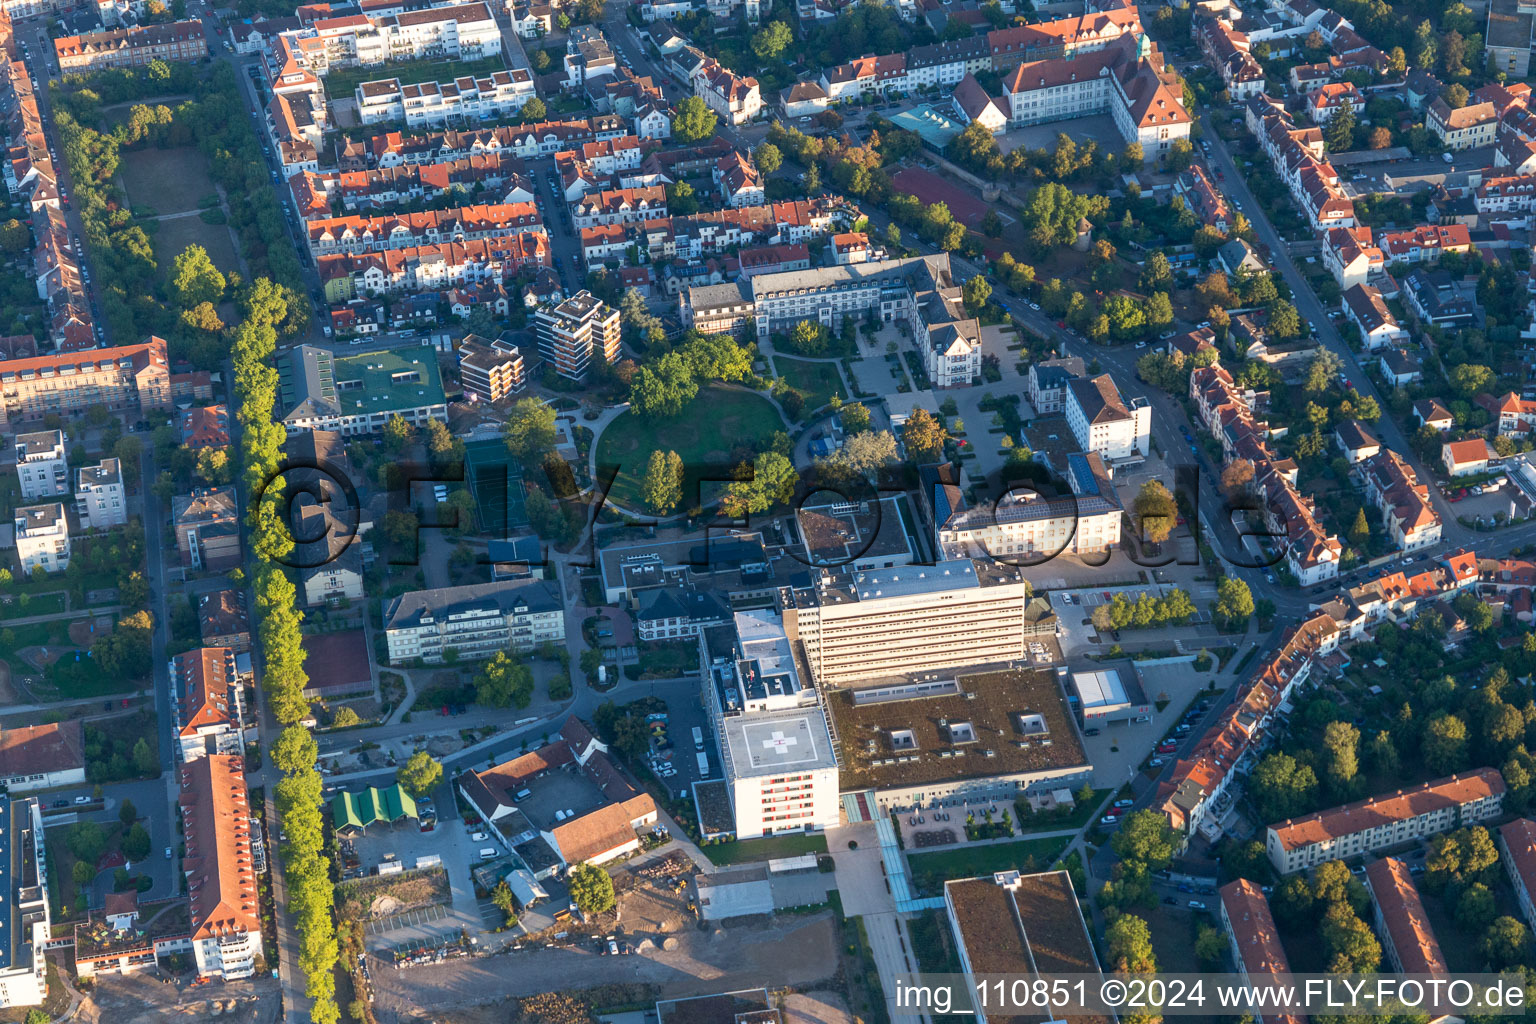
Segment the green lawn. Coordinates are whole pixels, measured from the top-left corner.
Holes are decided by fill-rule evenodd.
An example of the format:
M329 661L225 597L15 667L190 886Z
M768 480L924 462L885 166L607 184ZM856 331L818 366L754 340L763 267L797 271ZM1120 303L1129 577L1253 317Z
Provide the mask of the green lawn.
M1070 814L1057 818L1053 812L1038 813L1031 816L1020 814L1020 831L1025 834L1037 832L1047 832L1081 828L1089 822L1095 810L1111 792L1108 788L1095 790L1092 801L1088 803L1078 802ZM1015 806L1016 813L1020 806L1027 806L1027 801L1022 801Z
M833 395L846 399L847 395L843 387L837 364L833 362L814 362L776 355L773 363L781 378L805 397L805 410L809 412L821 408L829 403Z
M921 895L936 895L942 891L943 881L984 875L1015 869L1027 872L1042 870L1055 861L1067 844L1066 838L1052 839L1030 839L984 845L967 845L940 852L915 854L909 853L908 861L914 889Z
M352 98L357 85L364 82L396 78L402 86L427 82L447 81L464 76L484 77L494 72L506 70L506 62L499 56L491 56L475 61L429 60L394 62L376 66L349 68L329 71L325 79L326 91L331 98Z
M700 504L700 481L706 481L703 497L708 501L723 490L732 468L731 451L741 444L756 449L775 432L786 429L775 407L759 394L706 386L678 417L666 420L643 419L632 412L623 413L604 429L598 441L596 460L602 478L617 470L609 497L620 505L642 512L641 487L651 452L675 450L684 463L683 509Z
M809 853L827 853L827 842L824 834L810 834L792 833L756 839L701 846L701 850L714 865L721 866L780 858L796 857Z

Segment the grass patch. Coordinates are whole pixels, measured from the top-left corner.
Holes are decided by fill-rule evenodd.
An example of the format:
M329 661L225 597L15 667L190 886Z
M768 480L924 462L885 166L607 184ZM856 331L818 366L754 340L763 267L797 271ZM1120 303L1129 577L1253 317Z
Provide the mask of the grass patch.
M465 76L484 77L494 72L506 70L506 63L498 54L475 61L429 60L394 62L373 66L339 69L328 72L325 78L326 90L329 98L352 99L356 88L360 83L396 78L402 85L446 81Z
M605 428L598 441L597 462L603 475L617 469L609 499L630 508L642 509L641 488L648 461L653 451L676 450L684 464L683 506L691 507L705 498L712 499L716 489L712 482L701 496L700 481L727 481L732 467L732 449L744 445L756 451L774 432L783 430L785 424L772 404L758 394L706 386L678 417L664 421L648 420L626 411Z
M718 866L800 856L808 853L823 854L827 852L826 836L818 833L791 833L786 835L771 836L755 839L703 845L700 849L712 863Z
M191 244L202 245L217 268L226 275L240 270L234 245L228 227L222 224L209 224L201 216L156 221L157 228L151 236L151 243L162 278L168 278L173 268L175 258Z
M1019 840L1015 842L957 848L940 852L909 855L908 860L914 887L920 895L936 895L942 891L943 881L991 874L999 871L1018 870L1028 873L1040 870L1053 862L1067 846L1067 838Z
M1051 811L1031 813L1027 799L1016 802L1015 809L1019 819L1019 831L1023 834L1081 828L1088 823L1097 808L1110 793L1111 789L1094 789L1092 800L1086 803L1079 801L1066 813Z
M774 365L782 379L802 395L805 400L805 409L809 412L825 407L834 395L846 400L847 396L836 362L814 362L776 355L774 359Z
M160 216L198 210L198 199L214 190L206 157L195 147L178 147L168 149L148 148L122 152L118 176L131 206L149 206Z
M908 920L907 926L917 964L919 973L961 973L962 969L952 937L945 911L937 908L919 913Z

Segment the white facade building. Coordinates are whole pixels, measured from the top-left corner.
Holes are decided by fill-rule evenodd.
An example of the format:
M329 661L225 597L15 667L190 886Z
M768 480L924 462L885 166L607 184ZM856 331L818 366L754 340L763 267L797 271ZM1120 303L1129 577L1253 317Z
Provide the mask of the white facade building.
M120 462L117 458L106 458L95 466L84 466L76 470L75 507L82 529L106 529L127 524L127 503Z
M0 795L0 856L5 874L1 893L6 901L7 926L0 935L0 1007L41 1006L48 992L47 965L44 953L51 937L44 828L40 807L36 799L14 799Z
M544 580L526 579L409 592L388 602L383 615L389 662L394 666L418 660L431 664L442 663L445 651L454 650L460 660L481 660L507 649L529 651L546 642L560 644L565 640L564 609L558 588Z
M69 489L68 466L63 431L55 430L16 435L15 452L22 501L33 502L67 493Z
M1097 454L1109 464L1148 457L1150 452L1151 408L1145 399L1133 399L1127 404L1109 374L1101 374L1095 378L1068 380L1065 392L1065 412L1068 423L1083 451Z
M59 503L18 508L15 513L14 526L15 545L22 573L29 575L38 567L49 573L62 571L68 567L71 551L69 531L64 505Z

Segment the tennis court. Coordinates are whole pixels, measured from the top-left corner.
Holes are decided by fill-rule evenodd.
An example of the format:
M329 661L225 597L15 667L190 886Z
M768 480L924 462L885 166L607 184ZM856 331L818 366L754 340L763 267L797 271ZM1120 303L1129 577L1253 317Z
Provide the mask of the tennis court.
M514 530L527 526L527 519L521 466L511 456L503 442L497 438L470 442L466 445L465 462L470 489L475 501L480 532L496 538L509 538Z

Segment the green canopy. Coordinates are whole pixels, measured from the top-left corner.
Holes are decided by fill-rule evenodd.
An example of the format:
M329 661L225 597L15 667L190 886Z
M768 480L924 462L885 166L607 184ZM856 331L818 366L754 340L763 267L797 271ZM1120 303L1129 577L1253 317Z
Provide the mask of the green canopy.
M363 829L377 821L394 822L404 817L417 818L418 814L415 801L398 783L383 789L371 787L356 793L342 793L333 798L331 802L333 825L336 829Z

